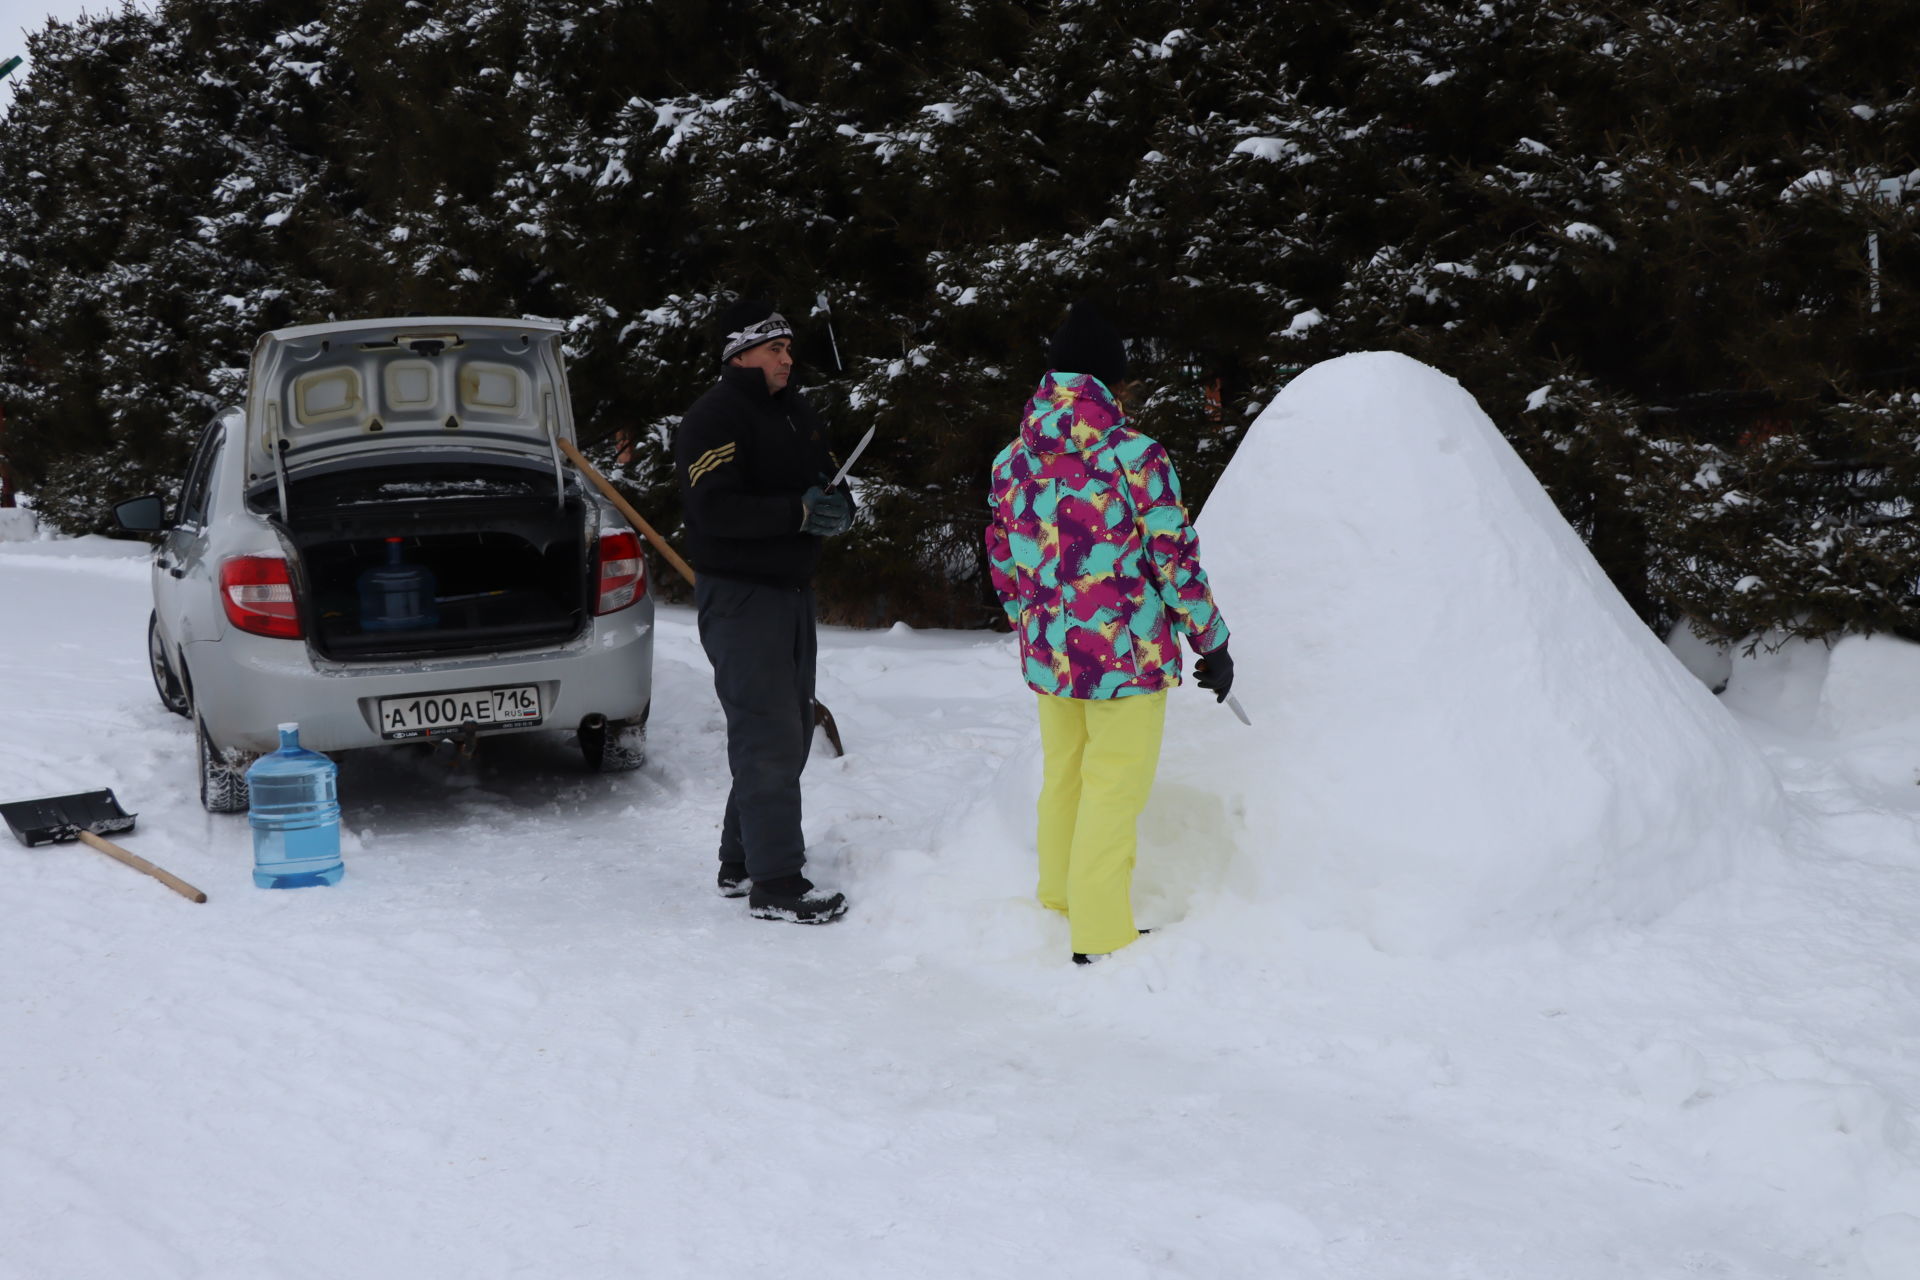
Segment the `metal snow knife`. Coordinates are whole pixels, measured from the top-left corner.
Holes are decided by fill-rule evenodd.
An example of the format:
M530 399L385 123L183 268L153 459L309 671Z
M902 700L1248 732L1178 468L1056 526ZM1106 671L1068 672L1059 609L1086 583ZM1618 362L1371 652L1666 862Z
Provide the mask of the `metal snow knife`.
M1229 694L1225 699L1226 705L1239 720L1244 725L1251 727L1252 723L1247 713L1235 694Z
M846 461L825 488L832 490L841 484L853 465L873 439L877 426L870 426Z

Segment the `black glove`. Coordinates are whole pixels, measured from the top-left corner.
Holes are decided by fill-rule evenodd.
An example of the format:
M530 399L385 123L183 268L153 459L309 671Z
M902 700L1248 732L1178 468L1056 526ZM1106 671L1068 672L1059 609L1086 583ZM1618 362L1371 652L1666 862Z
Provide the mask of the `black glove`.
M1223 702L1231 691L1234 677L1234 667L1227 645L1223 645L1201 656L1194 666L1195 682L1201 688L1216 694L1216 702Z
M816 486L807 491L802 498L804 513L801 531L823 537L834 536L846 532L852 525L852 501L846 493L838 490L830 492Z
M816 481L816 487L829 498L846 502L849 528L859 509L859 505L855 499L850 485L844 481L836 485L830 483L831 478L823 472Z

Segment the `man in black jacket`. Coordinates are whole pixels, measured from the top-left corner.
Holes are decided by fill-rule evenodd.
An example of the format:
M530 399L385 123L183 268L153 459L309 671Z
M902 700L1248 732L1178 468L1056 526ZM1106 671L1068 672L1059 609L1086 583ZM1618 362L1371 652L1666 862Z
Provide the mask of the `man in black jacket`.
M834 468L821 421L790 381L792 328L769 304L742 301L721 317L721 378L684 415L675 440L676 472L683 499L701 642L714 668L715 686L726 719L732 784L722 825L718 887L728 897L749 896L752 917L812 924L830 923L847 909L843 894L821 891L805 878L800 781L814 732L815 608L811 583L823 538L843 533L852 525L852 500L844 491L824 492Z

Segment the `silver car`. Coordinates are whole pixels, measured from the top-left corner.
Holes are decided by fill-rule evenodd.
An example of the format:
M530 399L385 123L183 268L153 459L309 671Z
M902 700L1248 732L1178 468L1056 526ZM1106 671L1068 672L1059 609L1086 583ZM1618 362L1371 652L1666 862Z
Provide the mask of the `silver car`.
M114 514L125 529L158 533L148 645L161 701L195 723L201 801L216 813L246 808L245 766L277 745L277 724L298 721L302 745L324 752L452 737L468 746L489 735L560 729L575 733L589 768L612 771L641 765L651 690L654 609L639 539L618 513L566 466L555 442L575 437L556 324L538 321L453 317L351 321L277 330L261 337L252 356L245 404L218 414L194 449L176 513L154 495L120 504Z

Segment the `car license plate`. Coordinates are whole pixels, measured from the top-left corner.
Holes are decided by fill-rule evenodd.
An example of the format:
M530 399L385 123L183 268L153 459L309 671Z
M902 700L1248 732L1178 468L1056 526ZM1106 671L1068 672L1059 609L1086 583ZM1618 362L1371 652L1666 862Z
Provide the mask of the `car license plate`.
M389 739L410 739L458 732L470 722L480 727L537 724L543 719L538 686L526 685L379 699L377 710L381 735Z

